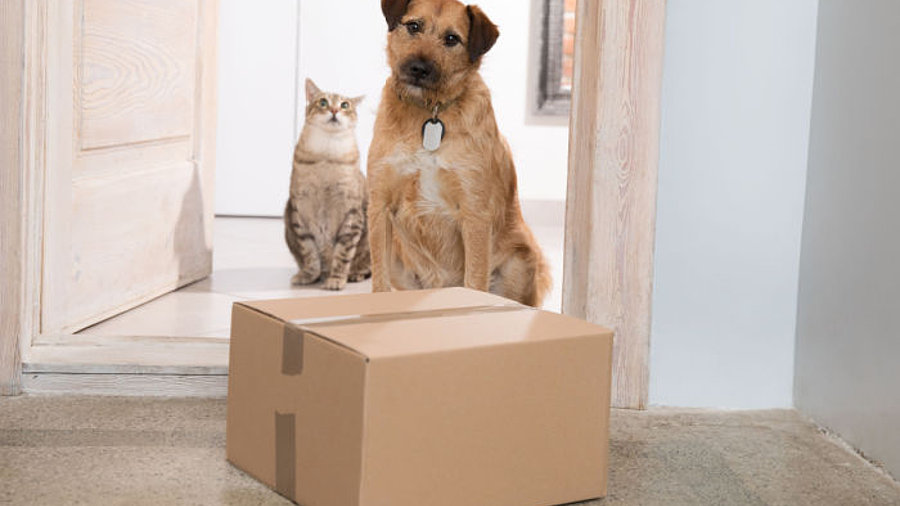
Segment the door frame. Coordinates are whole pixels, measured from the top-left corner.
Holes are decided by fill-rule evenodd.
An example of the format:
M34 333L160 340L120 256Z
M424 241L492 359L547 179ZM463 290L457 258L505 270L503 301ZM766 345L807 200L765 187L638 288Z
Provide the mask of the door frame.
M15 395L21 392L21 374L20 343L30 330L26 324L28 312L25 302L28 286L25 276L26 263L23 254L29 250L25 243L25 230L31 221L27 212L24 188L24 114L25 8L25 0L11 0L0 3L0 395Z
M22 355L39 329L41 240L43 229L43 182L45 155L45 92L46 64L45 21L47 12L44 3L14 0L2 4L0 8L0 30L8 34L0 49L0 71L10 82L0 89L0 104L3 122L10 122L0 140L4 152L0 200L4 209L0 215L0 311L0 395L19 394L22 390Z
M659 111L665 11L665 0L583 0L578 2L575 79L571 119L563 293L563 312L610 326L615 330L613 405L643 410L648 398L649 348L659 135ZM0 395L15 395L23 391L23 357L35 357L34 338L39 335L41 254L42 249L46 119L45 83L48 52L47 1L10 0L0 3L0 141L0 351ZM117 366L113 352L111 363L73 374L63 366L29 369L28 378L42 376L61 391L70 384L81 385L86 392L137 393L143 392L210 395L223 393L226 372L216 367L176 365L165 367ZM184 360L210 353L193 343L165 342L168 348L181 346ZM212 343L217 353L227 352L227 343ZM85 342L82 346L96 351L96 342ZM126 380L110 381L110 375ZM145 346L159 346L151 340Z
M571 112L563 292L563 313L612 327L614 331L612 405L621 408L645 409L648 403L650 338L659 147L660 113L666 0L583 0L578 2L574 86Z

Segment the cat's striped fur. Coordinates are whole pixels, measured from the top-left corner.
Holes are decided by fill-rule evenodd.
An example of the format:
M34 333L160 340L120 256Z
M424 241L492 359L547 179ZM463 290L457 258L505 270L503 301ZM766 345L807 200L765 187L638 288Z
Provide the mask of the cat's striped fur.
M285 236L287 244L297 262L299 271L292 279L293 284L311 284L324 279L324 289L341 290L348 281L355 282L367 279L371 275L370 256L366 226L367 191L365 178L360 169L359 154L354 131L357 120L356 108L362 98L351 99L335 94L322 92L308 79L306 120L295 150L289 198L285 210Z

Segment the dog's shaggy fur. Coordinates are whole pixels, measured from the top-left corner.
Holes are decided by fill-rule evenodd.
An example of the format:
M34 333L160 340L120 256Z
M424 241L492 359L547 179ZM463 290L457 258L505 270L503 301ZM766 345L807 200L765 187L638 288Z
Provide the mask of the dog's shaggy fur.
M551 285L548 266L520 211L515 169L508 144L498 131L489 91L478 72L482 56L491 48L499 35L498 29L477 6L466 6L456 0L382 0L382 8L389 27L387 54L392 73L384 88L368 160L368 175L370 188L369 221L374 290L435 288L460 285L497 294L533 306L540 306ZM446 130L441 146L434 153L423 149L422 132L424 122L432 117L436 106Z

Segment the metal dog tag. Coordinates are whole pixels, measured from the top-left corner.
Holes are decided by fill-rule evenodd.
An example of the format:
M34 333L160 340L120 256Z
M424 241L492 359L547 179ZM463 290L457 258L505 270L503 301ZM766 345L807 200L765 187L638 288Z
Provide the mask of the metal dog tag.
M443 137L445 132L444 125L439 119L434 118L426 121L423 126L423 148L432 152L440 148Z

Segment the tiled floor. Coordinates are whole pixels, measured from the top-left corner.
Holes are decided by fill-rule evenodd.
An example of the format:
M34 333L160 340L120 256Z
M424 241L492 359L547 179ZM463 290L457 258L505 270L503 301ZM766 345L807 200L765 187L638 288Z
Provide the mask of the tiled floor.
M225 400L27 396L0 399L0 505L110 504L283 505L291 504L225 462ZM900 505L900 488L897 483L827 437L795 411L725 412L660 409L643 412L613 410L611 421L609 497L581 505L676 505L831 506Z
M371 282L350 283L343 292L328 292L317 286L291 287L290 278L296 271L295 263L284 243L281 219L249 218L216 218L215 223L214 272L210 277L152 301L128 312L85 329L81 334L112 336L228 337L232 302L241 300L325 296L353 293L368 293L371 289ZM556 207L526 206L533 229L553 269L554 289L543 305L545 309L558 311L561 303L562 261L563 255L563 221Z

